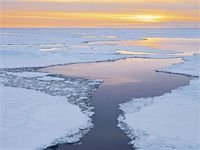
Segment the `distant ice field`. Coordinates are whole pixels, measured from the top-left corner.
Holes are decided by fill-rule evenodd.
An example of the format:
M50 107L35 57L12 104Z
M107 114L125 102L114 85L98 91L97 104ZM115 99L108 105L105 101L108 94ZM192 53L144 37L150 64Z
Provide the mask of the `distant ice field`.
M198 29L128 29L107 29L101 28L103 29L0 29L1 42L0 45L0 68L27 67L36 67L53 65L62 64L102 61L115 60L130 57L159 58L163 58L176 57L180 56L182 52L175 46L175 49L172 51L168 49L163 48L157 44L159 41L156 43L158 47L152 47L152 38L155 39L163 38L161 39L170 38L175 39L184 43L188 40L195 39L199 38ZM180 43L173 43L173 45L182 45ZM135 41L131 45L129 41ZM173 54L180 54L178 56Z

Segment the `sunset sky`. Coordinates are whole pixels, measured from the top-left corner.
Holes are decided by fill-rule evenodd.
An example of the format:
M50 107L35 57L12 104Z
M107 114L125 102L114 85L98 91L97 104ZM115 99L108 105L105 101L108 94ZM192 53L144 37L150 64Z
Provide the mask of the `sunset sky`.
M11 27L16 28L31 27L116 27L149 28L188 28L199 27L199 6L200 8L199 0L0 0L1 4L1 14L0 27Z

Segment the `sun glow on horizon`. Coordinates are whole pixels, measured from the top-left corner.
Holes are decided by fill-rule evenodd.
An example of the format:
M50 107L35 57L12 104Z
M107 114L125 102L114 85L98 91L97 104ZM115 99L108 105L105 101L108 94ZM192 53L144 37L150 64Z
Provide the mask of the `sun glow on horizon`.
M158 22L162 21L162 19L166 18L164 16L154 15L131 15L129 16L120 17L118 18L125 19L134 21L145 22Z
M127 0L101 0L103 1L91 0L3 0L2 5L2 10L0 14L0 27L139 27L156 28L161 27L165 28L174 27L198 27L199 25L198 1L199 0L137 0L133 1Z
M140 21L149 22L154 22L161 21L161 19L165 18L163 16L149 15L137 15L133 17L135 18L135 19Z

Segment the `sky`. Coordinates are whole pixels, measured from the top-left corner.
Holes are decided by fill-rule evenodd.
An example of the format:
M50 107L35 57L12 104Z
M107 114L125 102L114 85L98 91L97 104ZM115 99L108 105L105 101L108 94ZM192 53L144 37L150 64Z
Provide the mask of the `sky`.
M200 16L200 0L0 0L1 5L0 20L0 27L9 28L42 28L65 27L108 27L151 28L195 28L199 27Z

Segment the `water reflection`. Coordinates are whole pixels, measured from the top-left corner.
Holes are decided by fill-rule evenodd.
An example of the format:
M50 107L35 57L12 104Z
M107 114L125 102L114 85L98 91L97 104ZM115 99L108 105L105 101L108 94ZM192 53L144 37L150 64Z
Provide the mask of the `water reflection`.
M195 53L199 53L200 47L200 38L145 38L147 39L137 40L129 40L113 41L109 41L93 42L87 43L90 45L97 45L95 46L103 45L107 45L126 46L132 46L134 49L134 46L138 46L145 47L152 49L159 50L175 52L174 55L192 55ZM132 51L124 50L120 50L120 53L123 54L135 55L140 54L149 54L149 53L145 51L141 52L137 52L135 49L132 53Z
M125 55L151 55L155 53L146 52L142 52L130 51L124 50L120 50L118 51L117 52L117 53Z
M105 62L94 63L80 64L74 64L70 65L60 66L51 67L43 69L43 71L67 75L67 76L71 76L82 77L92 79L100 79L104 80L104 84L109 85L134 82L139 82L145 78L147 79L150 77L147 75L150 71L165 67L172 63L176 63L182 61L179 59L161 59L163 60L157 59L152 59L130 58L128 59L115 61L111 63Z

